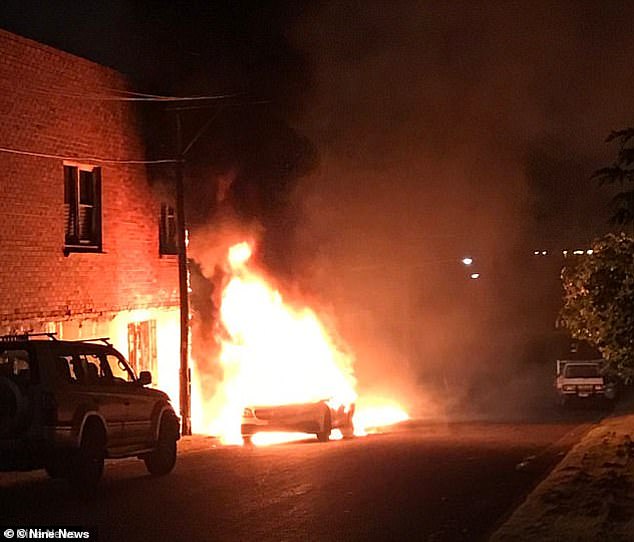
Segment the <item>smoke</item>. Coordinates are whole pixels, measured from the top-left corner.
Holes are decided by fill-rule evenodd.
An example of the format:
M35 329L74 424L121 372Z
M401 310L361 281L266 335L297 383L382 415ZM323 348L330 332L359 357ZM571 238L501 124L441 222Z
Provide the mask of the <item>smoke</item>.
M171 67L165 84L171 92L208 93L238 90L245 95L208 113L184 113L185 133L195 134L205 119L214 118L188 156L188 214L192 227L190 254L197 263L192 276L195 360L214 359L213 328L224 273L218 266L228 246L243 236L259 240L259 260L289 289L332 317L333 325L355 353L360 393L382 395L407 402L414 415L461 417L529 414L548 401L556 349L551 340L559 296L557 252L583 245L605 229L609 196L588 180L591 171L611 161L611 149L601 143L611 129L633 124L631 98L633 87L631 25L634 8L613 2L531 2L530 9L518 3L334 2L321 1L302 11L281 2L269 13L264 8L247 16L227 8L231 32L204 32L205 22L187 26L196 30L174 36L162 26L161 39L173 44L145 78L164 79L165 57ZM221 375L208 368L205 389L211 395ZM464 255L475 258L471 268L459 262ZM549 258L534 258L537 249L549 251ZM225 27L213 12L214 30Z
M443 410L452 416L527 412L550 393L549 375L555 354L546 340L552 332L558 300L558 262L555 257L536 262L532 251L538 247L559 252L573 243L582 244L604 229L607 197L587 180L591 171L609 159L601 142L610 129L632 123L631 97L634 75L627 66L634 49L628 29L632 19L620 5L531 3L530 10L519 4L445 4L414 2L320 2L292 29L296 45L312 63L314 83L297 127L313 141L320 154L320 167L302 179L293 196L301 218L293 239L294 276L335 308L341 332L357 353L356 371L361 389L406 396L418 413ZM459 260L467 254L475 259L472 269L465 268ZM480 272L479 280L468 279L470 272Z

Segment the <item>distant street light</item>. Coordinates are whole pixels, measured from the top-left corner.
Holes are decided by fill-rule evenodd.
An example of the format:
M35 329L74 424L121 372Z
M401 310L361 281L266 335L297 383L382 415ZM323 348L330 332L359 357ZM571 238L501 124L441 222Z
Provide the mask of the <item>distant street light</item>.
M461 261L464 265L468 266L472 264L473 263L473 259L470 257L464 257Z

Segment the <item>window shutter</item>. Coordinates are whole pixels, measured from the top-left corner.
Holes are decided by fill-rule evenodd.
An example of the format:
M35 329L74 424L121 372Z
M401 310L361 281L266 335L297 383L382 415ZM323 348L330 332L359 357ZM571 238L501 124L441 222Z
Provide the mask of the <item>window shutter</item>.
M137 371L137 342L136 325L133 323L128 323L128 359L130 365L136 373Z
M101 251L102 247L102 190L101 167L93 169L93 179L94 183L93 187L94 191L94 213L95 215L93 219L94 229L94 235L93 242Z
M68 244L73 244L77 242L78 235L77 204L77 168L72 166L64 166L64 210L65 232L65 242Z

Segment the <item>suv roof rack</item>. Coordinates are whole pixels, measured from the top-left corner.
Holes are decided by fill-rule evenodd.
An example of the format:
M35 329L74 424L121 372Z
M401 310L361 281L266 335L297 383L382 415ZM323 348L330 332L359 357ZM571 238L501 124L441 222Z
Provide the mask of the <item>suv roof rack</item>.
M0 342L10 342L27 341L34 337L40 337L45 336L52 340L57 340L56 332L24 332L20 333L16 333L4 335L0 336Z
M112 346L112 344L110 341L110 337L102 337L98 338L78 339L72 342L101 342L103 343L107 346Z

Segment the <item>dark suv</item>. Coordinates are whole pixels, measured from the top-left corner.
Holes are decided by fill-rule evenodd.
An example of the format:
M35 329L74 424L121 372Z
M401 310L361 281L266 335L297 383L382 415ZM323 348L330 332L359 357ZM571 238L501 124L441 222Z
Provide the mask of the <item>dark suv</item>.
M0 471L44 469L54 478L65 478L79 490L93 490L102 476L104 459L134 456L143 459L149 472L154 475L168 474L175 466L177 441L180 437L180 422L165 393L145 386L151 383L151 374L144 371L137 377L124 358L106 339L91 341L74 341L56 340L52 333L47 340L33 335L0 336Z

